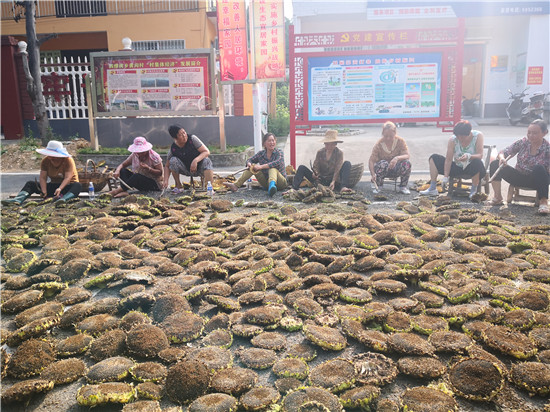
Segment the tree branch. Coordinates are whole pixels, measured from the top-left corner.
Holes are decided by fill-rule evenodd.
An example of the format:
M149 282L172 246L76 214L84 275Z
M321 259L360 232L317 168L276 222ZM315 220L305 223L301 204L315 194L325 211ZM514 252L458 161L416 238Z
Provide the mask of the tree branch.
M59 37L57 33L53 33L51 34L45 35L40 37L38 40L38 46L40 46L45 42L54 38L55 38Z

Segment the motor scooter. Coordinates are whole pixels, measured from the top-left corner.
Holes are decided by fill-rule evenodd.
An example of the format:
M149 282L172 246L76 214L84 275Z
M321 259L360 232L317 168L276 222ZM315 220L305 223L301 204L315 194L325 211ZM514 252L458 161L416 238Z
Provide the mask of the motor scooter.
M526 95L527 88L519 93L513 93L509 90L511 102L509 104L506 109L507 116L511 125L516 125L519 123L528 124L537 119L547 118L549 116L543 112L545 111L545 100L548 93L540 92L534 93L529 99L529 103L522 101Z
M468 99L464 96L462 96L462 116L465 117L475 117L479 116L479 101L480 95L481 94L477 93L474 98Z

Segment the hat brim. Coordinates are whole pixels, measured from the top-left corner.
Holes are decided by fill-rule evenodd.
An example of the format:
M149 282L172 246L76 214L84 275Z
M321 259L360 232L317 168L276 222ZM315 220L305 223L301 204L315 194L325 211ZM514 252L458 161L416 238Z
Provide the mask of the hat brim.
M62 158L71 157L71 155L67 152L68 153L63 153L52 150L45 148L41 149L36 149L36 153L37 152L42 155L51 157L55 157Z
M129 146L128 150L133 153L141 153L146 152L152 149L152 144L150 143L145 144L147 145L133 145Z
M323 138L322 143L343 143L343 141L341 140L325 139L324 140Z

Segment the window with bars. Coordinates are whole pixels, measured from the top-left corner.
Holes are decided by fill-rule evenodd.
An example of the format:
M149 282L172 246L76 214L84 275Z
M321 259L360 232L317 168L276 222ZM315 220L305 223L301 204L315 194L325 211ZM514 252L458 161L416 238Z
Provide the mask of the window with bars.
M79 1L55 0L55 9L56 17L60 18L67 17L73 17L96 16L107 15L106 4L106 0L87 0Z
M161 51L168 50L180 50L185 49L185 40L154 40L150 41L132 41L132 47L134 51L150 51L157 50Z

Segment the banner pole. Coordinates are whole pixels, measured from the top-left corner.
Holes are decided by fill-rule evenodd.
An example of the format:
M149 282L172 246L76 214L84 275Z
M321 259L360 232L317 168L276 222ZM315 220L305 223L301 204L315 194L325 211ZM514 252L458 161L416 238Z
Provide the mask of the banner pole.
M255 37L254 14L254 0L252 0L249 7L249 17L250 37L249 41L251 53L250 74L250 79L254 81L253 86L253 116L254 138L254 147L256 153L262 149L261 124L261 113L260 106L261 108L259 85L256 81L255 58Z

